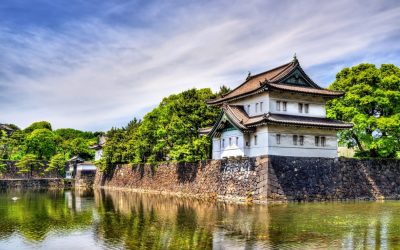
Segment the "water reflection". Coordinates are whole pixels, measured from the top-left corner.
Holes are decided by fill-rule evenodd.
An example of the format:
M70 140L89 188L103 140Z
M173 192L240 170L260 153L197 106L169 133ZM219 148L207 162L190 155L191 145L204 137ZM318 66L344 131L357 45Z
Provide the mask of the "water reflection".
M99 209L100 222L95 229L108 246L118 245L133 249L146 249L150 248L161 249L169 248L198 249L210 249L224 243L222 239L215 239L215 234L220 238L221 233L219 228L224 228L224 235L229 234L233 237L239 236L245 239L254 237L253 233L255 226L266 231L268 227L268 220L265 220L267 214L267 207L256 206L250 207L236 205L214 204L188 199L181 199L173 197L147 194L137 194L120 191L112 191L96 190L95 195L96 204ZM260 215L263 215L261 220Z
M0 193L0 249L115 249L294 249L322 249L326 248L343 249L371 248L388 249L400 248L400 202L386 202L382 203L370 202L289 204L265 206L253 205L254 206L204 202L192 199L180 199L176 197L118 191L94 190L74 190L68 191L28 192L12 191ZM11 201L14 196L21 197L16 201Z

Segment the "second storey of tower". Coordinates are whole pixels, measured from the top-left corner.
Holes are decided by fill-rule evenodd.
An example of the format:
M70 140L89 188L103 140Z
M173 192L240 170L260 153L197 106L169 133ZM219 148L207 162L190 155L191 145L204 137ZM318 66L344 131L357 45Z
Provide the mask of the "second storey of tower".
M325 105L327 100L323 97L319 96L305 95L301 93L289 93L274 91L264 92L238 100L227 103L230 105L238 105L243 106L243 108L249 117L257 116L269 113L302 116L317 117L326 118L326 110Z

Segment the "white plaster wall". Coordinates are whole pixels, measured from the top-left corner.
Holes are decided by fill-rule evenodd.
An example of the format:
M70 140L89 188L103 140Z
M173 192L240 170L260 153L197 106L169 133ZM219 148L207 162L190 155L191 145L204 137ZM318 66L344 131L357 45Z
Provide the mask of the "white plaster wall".
M257 127L255 133L250 134L249 139L250 137L250 148L249 148L247 156L252 157L254 157L262 155L267 155L268 153L268 128L265 126L261 127ZM255 139L254 135L257 135L257 145L255 145Z
M235 105L242 105L250 117L264 114L269 112L274 113L278 113L283 114L304 116L321 117L326 117L326 111L325 106L326 100L321 97L308 96L306 95L289 93L263 92L263 93L236 101L231 102L230 104ZM298 103L309 104L309 112L305 113L303 107L303 113L299 113L298 107ZM281 103L281 110L279 111L276 110L276 101L287 102L287 110L283 111ZM259 105L258 112L256 112L256 104L261 102L263 102L262 112L260 109L260 104ZM248 112L248 105L250 105L250 109Z
M304 157L318 157L333 158L337 157L337 140L336 131L332 130L315 129L309 128L310 129L304 128L297 129L294 127L280 127L274 126L269 128L269 134L268 151L269 155L293 156ZM318 145L320 146L315 146L315 136L324 136L326 141L324 146ZM293 145L293 135L304 136L304 141L303 145L299 145L299 139L297 145ZM280 144L277 144L276 135L281 134Z
M283 114L303 116L320 117L326 117L325 100L319 97L304 96L297 94L279 94L275 93L269 97L269 102L270 112L272 113ZM298 104L303 102L303 113L299 113ZM276 102L281 100L281 108L279 112L276 108ZM282 102L287 102L287 110L283 112L282 106ZM309 104L309 112L307 113L304 112L304 104Z
M97 169L95 165L78 165L77 167L77 171L80 171L87 170L85 171L90 170L95 170Z
M103 150L101 149L97 150L95 152L95 161L97 161L101 159L103 152Z
M243 105L245 109L249 116L255 116L264 114L268 112L269 110L269 95L267 92L263 92L262 94L256 95L230 103L230 104L235 105ZM256 112L256 103L260 103L261 102L263 102L262 112L260 109L260 104L259 105L258 112ZM250 105L250 109L248 112L248 105Z
M212 159L221 159L221 155L220 142L220 138L216 137L215 136L212 140Z
M244 139L243 134L241 131L237 130L232 130L230 131L222 132L220 138L213 138L213 159L220 159L225 157L238 156L245 156L244 152L245 150L245 143ZM221 148L223 138L225 141L224 146L225 147ZM232 142L230 146L229 144L229 138L231 138ZM238 144L236 144L236 138L238 138Z

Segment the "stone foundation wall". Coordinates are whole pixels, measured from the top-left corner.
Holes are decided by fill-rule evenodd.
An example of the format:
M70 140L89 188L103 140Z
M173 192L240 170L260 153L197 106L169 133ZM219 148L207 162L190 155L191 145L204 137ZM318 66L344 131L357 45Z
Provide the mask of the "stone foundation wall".
M0 179L0 189L31 189L29 190L36 189L60 189L64 188L64 181L63 179L55 178L50 178L44 179L11 179L7 180L3 179Z
M192 196L210 199L232 199L236 201L257 200L264 200L266 196L267 164L267 158L250 158L252 159L228 160L219 161L221 160L204 161L197 163L168 163L162 164L156 167L148 165L131 166L127 165L117 166L112 172L102 173L98 171L95 181L95 186L109 187L114 188L126 188L140 191L155 192L174 194L182 196Z
M272 200L293 200L304 201L327 200L366 199L376 200L379 199L400 199L400 160L392 159L335 159L313 158L287 157L278 157L270 156L270 162L268 174L268 198Z
M400 199L400 160L391 160L373 159L371 160L287 157L271 156L267 157L246 158L231 160L217 160L183 164L173 163L166 163L155 167L146 165L131 166L127 165L117 166L113 171L106 173L97 172L94 185L109 188L123 188L140 191L165 193L206 198L227 200L264 202L269 201L311 201L357 199Z
M55 170L46 172L45 170L47 166L45 165L42 167L38 169L34 169L31 171L27 173L20 173L18 168L16 166L16 162L14 161L8 161L4 162L0 162L6 164L6 168L0 172L0 180L3 179L22 179L43 178L62 178L64 177L59 174L59 172Z
M91 188L93 186L96 174L97 171L89 171L85 170L87 171L77 171L74 181L75 184L73 185L76 187Z

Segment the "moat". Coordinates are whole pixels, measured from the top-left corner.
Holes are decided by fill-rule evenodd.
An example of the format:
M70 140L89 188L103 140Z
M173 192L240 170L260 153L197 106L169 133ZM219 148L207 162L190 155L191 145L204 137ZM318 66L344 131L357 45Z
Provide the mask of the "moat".
M335 249L374 248L389 249L400 248L400 201L373 202L360 202L295 203L268 205L252 205L216 203L151 194L140 194L131 192L98 190L90 191L13 191L9 190L0 192L0 249L286 249L313 249L328 248Z

